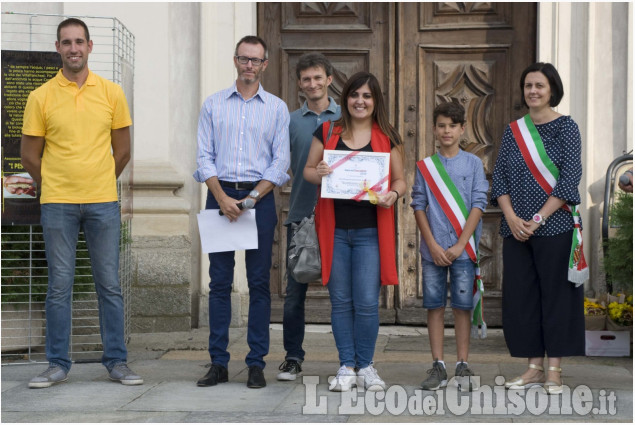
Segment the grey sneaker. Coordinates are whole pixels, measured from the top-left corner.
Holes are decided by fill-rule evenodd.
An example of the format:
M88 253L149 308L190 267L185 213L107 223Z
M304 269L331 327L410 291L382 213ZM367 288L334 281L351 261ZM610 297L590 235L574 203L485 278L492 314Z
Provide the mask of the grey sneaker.
M436 390L447 386L447 373L445 368L436 358L433 363L432 368L427 371L428 376L421 384L421 388L424 390Z
M295 360L291 359L292 360L285 360L279 367L280 372L277 376L277 380L282 381L294 381L297 376L301 374L302 370L300 363Z
M31 388L47 388L57 383L67 381L67 373L60 366L51 364L44 372L37 376L31 379L28 385L30 389Z
M469 392L478 390L478 383L474 379L474 374L472 370L467 366L469 365L462 360L456 367L454 383L459 389L461 391Z
M109 379L114 381L118 381L124 385L140 385L144 382L142 378L136 374L128 367L126 363L117 363L109 373Z

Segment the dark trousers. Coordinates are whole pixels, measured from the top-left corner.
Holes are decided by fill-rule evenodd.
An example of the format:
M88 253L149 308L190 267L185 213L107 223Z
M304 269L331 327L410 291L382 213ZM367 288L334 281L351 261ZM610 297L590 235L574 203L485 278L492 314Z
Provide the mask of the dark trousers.
M512 237L505 238L503 245L503 326L506 343L512 357L552 357L585 356L585 344L583 298L583 285L577 287L567 279L569 254L571 249L572 231L558 235L543 237L532 237L526 242L520 242Z
M292 278L287 271L287 280L286 295L284 303L283 324L283 342L286 353L285 360L295 360L301 363L304 360L305 352L302 347L305 333L305 302L308 284L299 283ZM290 224L287 228L287 252L289 248L293 233L292 227Z
M272 247L277 218L273 191L256 203L256 219L258 234L258 249L246 250L245 259L249 293L249 307L247 340L250 350L246 358L246 365L265 367L264 357L269 353L269 331L271 307L270 284L270 270L272 262ZM230 356L227 350L229 338L229 327L231 319L231 295L234 273L234 251L209 253L210 264L209 323L210 328L209 351L213 363L227 368ZM224 187L223 189L228 196L241 200L249 194L249 190L241 191ZM205 209L218 209L218 204L209 190Z

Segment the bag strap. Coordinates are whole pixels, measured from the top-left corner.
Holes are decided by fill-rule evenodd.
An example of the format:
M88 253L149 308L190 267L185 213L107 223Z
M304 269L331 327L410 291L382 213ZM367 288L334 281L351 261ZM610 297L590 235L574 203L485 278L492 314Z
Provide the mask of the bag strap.
M331 120L329 120L327 121L328 127L328 131L326 139L323 141L323 145L326 146L327 142L330 140L334 126Z

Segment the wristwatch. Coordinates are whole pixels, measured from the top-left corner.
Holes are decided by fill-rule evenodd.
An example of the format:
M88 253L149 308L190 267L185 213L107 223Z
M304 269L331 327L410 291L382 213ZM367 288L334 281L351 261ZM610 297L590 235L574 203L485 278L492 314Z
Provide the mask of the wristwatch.
M536 224L541 225L545 225L546 221L546 220L541 214L537 213L533 215L533 220Z
M260 199L260 193L256 190L252 190L249 194L248 196L255 199L257 201L261 200Z

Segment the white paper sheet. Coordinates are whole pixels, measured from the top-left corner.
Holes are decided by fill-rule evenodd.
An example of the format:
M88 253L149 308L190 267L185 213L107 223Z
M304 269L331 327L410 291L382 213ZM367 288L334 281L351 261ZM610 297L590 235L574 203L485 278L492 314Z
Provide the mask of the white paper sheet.
M208 253L252 249L258 249L258 242L255 210L246 210L235 222L230 222L227 217L219 215L219 209L211 209L209 210L203 210L197 215L202 252Z

